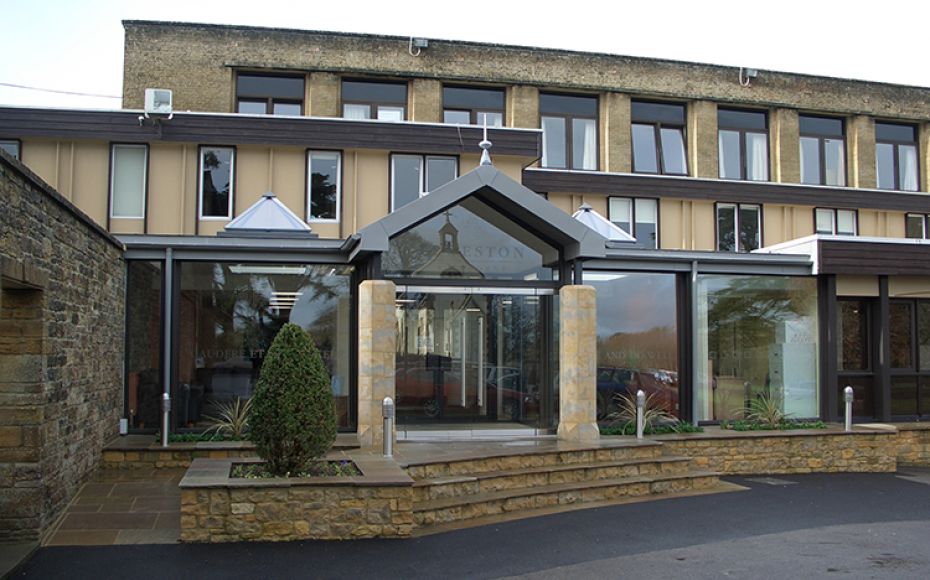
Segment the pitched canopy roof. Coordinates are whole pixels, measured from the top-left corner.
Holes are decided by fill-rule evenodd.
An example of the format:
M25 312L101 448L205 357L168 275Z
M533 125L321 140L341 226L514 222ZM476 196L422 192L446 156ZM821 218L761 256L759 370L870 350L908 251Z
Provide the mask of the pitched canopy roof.
M311 235L311 228L279 200L273 192L266 192L258 201L229 223L221 234L229 235L272 234L291 236L306 236Z
M614 242L636 242L635 238L605 218L597 212L588 203L583 203L572 217L598 233L609 241Z

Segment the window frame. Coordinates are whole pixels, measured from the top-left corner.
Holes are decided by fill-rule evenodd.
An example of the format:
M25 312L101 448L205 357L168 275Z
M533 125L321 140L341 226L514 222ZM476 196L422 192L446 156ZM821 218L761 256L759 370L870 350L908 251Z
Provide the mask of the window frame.
M237 149L235 146L223 145L198 145L198 152L197 213L199 221L228 221L233 219L235 205L236 163ZM204 151L209 149L223 149L230 150L232 154L230 158L230 188L227 212L226 216L203 216L203 157Z
M660 249L660 202L659 198L645 197L617 196L608 196L607 200L608 208L608 221L623 229L613 218L612 211L612 200L629 200L630 204L630 231L626 232L637 239L636 245L640 247L640 241L636 234L637 221L636 220L636 205L637 200L651 201L655 203L655 219L654 223L655 229L655 247L641 246L650 249Z
M558 169L574 171L600 171L600 156L599 95L572 93L540 92L538 96L540 100L539 121L540 128L544 133L543 122L544 118L555 118L564 120L565 134L565 166L544 165L542 155L539 160L540 167L550 169ZM574 153L573 148L574 130L573 123L575 119L594 121L595 135L594 168L588 169L574 167ZM569 97L594 100L594 115L585 115L571 112L555 113L542 111L541 100L543 96ZM545 148L543 143L543 155L545 152Z
M235 91L235 113L240 114L250 114L240 112L240 102L260 103L264 103L265 107L265 115L275 115L274 110L274 104L295 104L299 106L300 110L299 116L305 115L305 108L307 84L306 75L296 74L278 74L258 72L242 71L237 71L234 85ZM239 80L240 76L253 77L280 78L299 79L302 84L302 98L299 100L286 97L277 97L273 95L264 96L256 94L246 94L243 97L239 89Z
M890 188L880 186L878 182L880 171L878 157L876 153L876 188L887 191L899 191L916 192L920 191L921 177L920 167L921 163L918 126L912 124L880 121L875 121L875 137L876 151L879 144L892 145L892 167L894 187ZM902 189L900 181L900 151L902 146L914 146L916 160L915 167L915 189ZM911 141L878 137L878 125L910 128L913 132L915 138Z
M15 138L0 138L0 144L6 143L15 145L16 149L16 154L13 154L8 151L6 152L9 154L15 159L22 161L22 140Z
M657 105L672 106L680 108L682 112L682 120L681 124L661 121L637 120L631 112L631 154L632 172L637 173L656 175L665 175L686 176L690 175L689 169L687 146L687 106L683 103L661 102L635 99L631 103L631 110L633 104L640 103L651 105ZM655 141L656 172L636 169L635 141L635 135L632 128L637 125L652 126ZM662 135L662 129L671 129L679 131L682 139L684 172L669 172L665 167L665 159Z
M768 110L761 110L730 108L718 108L717 128L718 134L718 178L730 181L749 181L762 183L771 181L772 168L771 163L770 123ZM738 178L722 176L723 160L719 155L721 131L737 132L739 136L739 152L740 158ZM765 179L761 180L747 178L748 172L747 139L748 134L759 135L764 135L766 147ZM740 113L749 113L762 115L765 122L765 127L764 131L720 123L720 111L730 111Z
M499 114L501 118L501 125L488 125L489 128L506 126L506 93L505 89L497 87L488 87L461 85L450 84L448 85L443 85L443 124L458 124L445 121L446 111L463 112L469 113L469 125L478 126L483 126L479 119L479 115L488 113ZM500 93L502 102L500 110L493 110L482 107L474 107L466 108L454 106L447 106L445 88L458 89L492 91Z
M909 212L905 214L905 239L930 239L930 214L926 214L914 212ZM907 235L907 220L912 217L917 218L921 220L922 234L920 237L912 237Z
M378 109L382 106L393 108L400 108L402 111L402 121L408 121L408 101L410 94L410 90L409 83L405 81L379 80L351 78L342 78L340 84L340 114L342 118L356 121L363 120L390 122L399 122L378 118ZM404 87L405 97L403 102L397 101L398 102L366 99L345 99L343 87L345 82L384 85L395 85ZM345 116L345 105L352 105L367 106L369 115L367 119L353 119Z
M107 214L109 220L147 220L148 189L149 161L150 161L149 150L149 143L144 143L110 142L108 186L109 186L108 199L108 209ZM141 205L142 211L142 216L132 216L114 215L114 201L115 157L116 149L121 147L144 150L144 156L142 182L142 201Z
M821 207L819 206L814 208L813 212L814 224L814 233L824 235L835 235L858 236L859 232L858 209ZM850 212L853 217L854 233L839 233L839 212ZM830 233L819 231L817 227L817 216L818 212L831 212L832 229Z
M764 223L763 204L757 203L723 202L715 202L714 222L715 230L715 251L719 252L734 253L749 253L764 246ZM739 234L740 226L740 219L739 215L742 209L748 209L753 207L757 208L758 222L758 231L759 247L747 250L741 249L741 243ZM735 249L731 250L725 250L720 248L719 212L722 207L734 207L734 235Z
M313 149L306 149L306 159L305 218L308 223L335 223L337 224L341 222L341 212L343 189L343 181L344 177L343 168L343 156L343 150ZM336 201L335 218L315 218L311 216L312 196L312 155L316 153L329 154L333 154L337 155Z
M806 185L818 185L836 187L846 187L848 180L848 174L846 126L845 118L800 114L799 119L799 143L800 159L803 159L803 150L801 146L801 138L817 139L818 165L818 183L805 182L801 172L800 183ZM829 139L842 141L842 160L843 164L842 183L831 184L827 183L826 154L826 143ZM800 129L802 118L816 119L834 121L839 121L841 129L841 137L824 133Z
M400 208L395 205L395 166L394 159L397 157L418 157L420 161L419 182L419 191L417 199L421 198L430 193L424 190L428 182L428 159L455 160L455 177L452 179L458 179L460 168L460 161L459 156L449 155L427 154L423 154L403 152L391 152L389 156L388 187L389 191L389 214Z

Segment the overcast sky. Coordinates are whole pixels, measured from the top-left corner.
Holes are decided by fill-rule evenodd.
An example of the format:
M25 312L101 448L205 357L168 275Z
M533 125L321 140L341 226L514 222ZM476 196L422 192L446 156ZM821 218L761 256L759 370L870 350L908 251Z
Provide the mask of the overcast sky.
M459 0L454 2L398 0L292 1L263 0L256 2L197 0L0 0L0 104L67 107L119 108L120 98L88 97L13 88L8 84L117 97L121 94L123 34L121 19L139 19L234 24L382 34L548 47L757 68L930 87L930 66L926 66L927 43L925 31L930 5L927 1L865 2L858 0L774 0L767 2L692 0L618 2L575 0L523 2L504 0Z

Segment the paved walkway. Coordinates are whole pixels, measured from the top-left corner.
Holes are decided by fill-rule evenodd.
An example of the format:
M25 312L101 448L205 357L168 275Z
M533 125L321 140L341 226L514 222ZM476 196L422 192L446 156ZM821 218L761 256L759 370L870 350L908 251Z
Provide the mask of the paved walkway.
M160 544L177 542L180 530L180 492L178 484L186 469L162 469L100 470L80 491L66 510L57 528L45 544L50 546L73 545Z

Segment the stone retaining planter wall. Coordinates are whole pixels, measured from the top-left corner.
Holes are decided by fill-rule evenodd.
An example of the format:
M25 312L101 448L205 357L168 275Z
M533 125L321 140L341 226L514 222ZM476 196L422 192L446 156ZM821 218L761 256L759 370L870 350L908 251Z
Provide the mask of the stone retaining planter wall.
M710 428L706 433L689 435L672 435L652 437L664 444L667 453L692 458L692 468L734 475L777 474L824 472L894 472L896 468L897 437L894 431L857 430L852 432L811 430L784 432L736 432Z
M414 528L412 490L413 481L398 466L375 455L368 459L352 458L363 473L361 477L245 479L228 477L234 459L195 459L181 483L181 542L283 541L309 539L349 539L410 536Z
M897 445L896 452L898 462L903 464L922 465L930 465L930 424L909 424L898 426Z
M251 457L255 456L255 449L253 444L248 442L242 443L206 443L172 444L166 449L154 445L149 449L142 448L122 449L104 449L101 467L115 469L170 468L190 467L193 460L201 458L224 459Z

